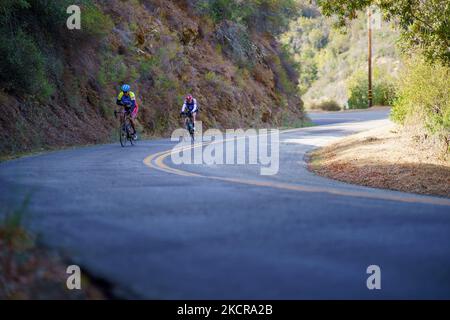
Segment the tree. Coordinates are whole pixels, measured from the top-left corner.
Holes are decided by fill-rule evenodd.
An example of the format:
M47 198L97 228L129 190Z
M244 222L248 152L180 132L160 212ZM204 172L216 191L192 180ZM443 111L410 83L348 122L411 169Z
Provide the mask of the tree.
M337 15L341 26L345 25L348 21L357 17L357 13L371 5L376 5L381 9L386 19L391 20L395 20L400 26L402 31L400 44L403 49L419 49L428 61L433 61L438 60L450 66L450 2L446 0L337 0L317 0L318 4L322 9L323 13L328 16Z

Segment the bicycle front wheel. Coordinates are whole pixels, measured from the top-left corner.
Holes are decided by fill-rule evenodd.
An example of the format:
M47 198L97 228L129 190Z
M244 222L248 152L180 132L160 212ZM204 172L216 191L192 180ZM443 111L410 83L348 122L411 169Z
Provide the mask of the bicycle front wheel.
M127 130L126 130L125 126L122 126L119 131L119 133L120 143L122 147L125 147L127 142L128 138Z

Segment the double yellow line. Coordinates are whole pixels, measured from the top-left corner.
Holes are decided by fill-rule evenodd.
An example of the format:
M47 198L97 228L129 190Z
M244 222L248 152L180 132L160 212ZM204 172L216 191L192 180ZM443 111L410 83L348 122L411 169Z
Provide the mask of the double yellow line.
M450 199L436 197L418 196L411 195L406 197L399 194L382 194L374 192L364 191L358 191L342 190L334 188L320 187L311 187L303 185L263 180L256 180L240 178L229 178L217 176L205 175L190 172L170 167L164 161L174 152L186 151L205 146L206 142L186 146L180 147L176 149L164 151L150 155L143 160L143 163L150 168L168 173L186 177L196 177L254 186L272 188L292 191L312 193L325 193L333 195L354 197L381 200L385 200L409 203L419 203L446 206L450 206ZM220 141L210 143L212 144L221 143L232 140L232 139ZM292 129L281 132L283 133L292 132L300 129Z

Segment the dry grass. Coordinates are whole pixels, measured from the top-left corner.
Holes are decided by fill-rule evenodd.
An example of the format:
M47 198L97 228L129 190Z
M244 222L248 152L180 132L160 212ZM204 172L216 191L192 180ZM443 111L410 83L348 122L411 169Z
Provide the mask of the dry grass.
M334 144L315 151L311 155L311 161L308 167L317 174L341 181L373 187L423 194L450 197L450 162L448 157L440 156L434 147L416 139L393 124L348 137Z
M72 300L99 299L106 299L106 296L102 290L91 282L89 278L82 276L82 290L75 290L71 291L67 289L66 284L67 277L66 270L68 263L62 259L60 255L52 253L45 249L36 245L36 236L27 231L23 226L23 221L29 199L27 198L21 207L11 211L7 211L5 217L1 213L0 228L0 300L57 299Z
M82 277L82 290L75 290L71 291L66 288L66 281L68 276L65 272L68 265L58 255L49 253L47 250L35 247L21 249L7 250L0 253L0 262L2 271L0 274L0 300L46 300L50 299L65 300L102 300L107 298L102 290L93 285L87 277ZM0 237L0 246L6 245Z

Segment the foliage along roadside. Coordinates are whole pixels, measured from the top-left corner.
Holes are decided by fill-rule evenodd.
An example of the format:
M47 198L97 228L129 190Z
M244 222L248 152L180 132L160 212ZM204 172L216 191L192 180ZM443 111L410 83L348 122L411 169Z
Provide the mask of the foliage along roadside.
M369 6L374 5L379 7L385 18L396 21L396 24L400 26L401 32L398 43L403 52L405 63L398 85L398 91L394 100L392 117L394 121L403 125L414 135L419 137L422 141L438 145L444 153L450 153L450 102L449 70L450 64L450 6L447 1L434 0L430 1L386 0L341 0L331 1L317 0L324 14L337 17L339 25L346 25L365 9Z

